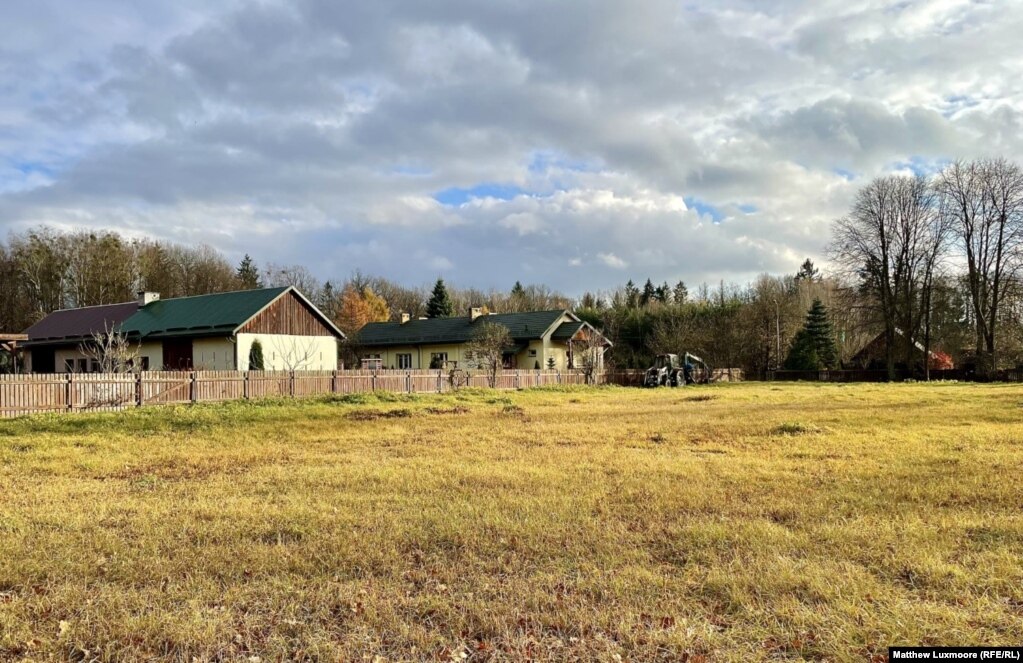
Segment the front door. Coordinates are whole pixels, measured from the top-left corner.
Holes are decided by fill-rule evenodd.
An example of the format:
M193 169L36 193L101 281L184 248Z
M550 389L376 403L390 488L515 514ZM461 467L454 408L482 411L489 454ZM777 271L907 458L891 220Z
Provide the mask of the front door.
M164 369L174 371L193 370L192 347L192 343L191 339L171 339L163 341L163 347Z

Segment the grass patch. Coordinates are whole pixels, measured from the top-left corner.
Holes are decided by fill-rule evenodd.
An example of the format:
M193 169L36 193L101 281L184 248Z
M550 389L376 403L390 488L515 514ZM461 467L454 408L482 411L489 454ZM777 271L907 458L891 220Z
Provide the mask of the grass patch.
M781 435L815 435L823 433L824 429L812 423L800 422L784 422L773 429L775 433Z
M0 421L0 660L441 660L871 660L893 643L1014 642L1023 630L1023 544L1020 410L1023 388L1013 385L744 385L714 386L712 407L679 407L679 391L580 387L502 392L467 390L439 395L357 394L305 401L268 401Z

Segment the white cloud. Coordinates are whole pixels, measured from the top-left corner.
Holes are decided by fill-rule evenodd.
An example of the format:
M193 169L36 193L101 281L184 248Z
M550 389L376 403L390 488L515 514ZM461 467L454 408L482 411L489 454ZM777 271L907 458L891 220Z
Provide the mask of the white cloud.
M614 269L624 269L628 267L628 263L614 254L612 253L599 253L597 256L600 261L605 265Z
M506 287L517 279L542 280L571 292L614 285L625 278L663 280L744 279L761 270L792 271L804 256L820 257L831 220L845 210L857 186L872 175L994 153L1023 160L1023 57L1016 45L1023 23L1023 7L1013 0L822 0L818 2L730 0L695 5L659 0L641 3L442 0L428 3L301 0L291 3L235 1L215 5L186 0L169 7L98 2L86 8L53 0L7 11L0 55L0 231L41 223L109 227L182 241L207 241L237 257L245 251L266 262L303 262L323 277L343 276L356 269L422 284L441 271L461 284ZM466 192L464 205L438 203L439 192Z

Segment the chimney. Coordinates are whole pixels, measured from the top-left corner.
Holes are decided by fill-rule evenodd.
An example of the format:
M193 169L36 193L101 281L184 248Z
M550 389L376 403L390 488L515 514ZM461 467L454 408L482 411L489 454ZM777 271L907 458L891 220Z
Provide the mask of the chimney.
M410 314L403 311L400 315L400 320L401 324L405 324L409 322L411 318Z
M475 321L475 320L483 315L483 309L478 307L474 307L470 309L470 315L471 321Z
M160 299L160 292L140 291L137 294L139 307L143 307Z

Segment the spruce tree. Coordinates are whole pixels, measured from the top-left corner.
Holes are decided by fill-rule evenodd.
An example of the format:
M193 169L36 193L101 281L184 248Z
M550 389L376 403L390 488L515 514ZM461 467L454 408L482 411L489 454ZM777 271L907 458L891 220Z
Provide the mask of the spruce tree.
M817 353L814 340L806 328L802 328L796 335L789 349L784 365L785 370L814 371L821 369L822 363Z
M525 298L525 290L520 281L516 281L511 291L511 297L516 298Z
M438 318L451 317L453 310L453 305L449 294L442 278L439 278L436 283L432 291L431 296L427 304L426 313L428 318Z
M823 368L831 369L836 367L838 354L826 308L819 299L815 299L807 314L806 322L793 340L788 356L785 361L785 368L789 370L819 370Z
M673 298L675 304L682 304L686 303L688 296L688 290L684 282L680 280L674 287Z
M836 368L838 355L831 323L826 308L819 299L815 299L808 313L805 328L813 340L818 357L825 368Z
M254 289L261 288L262 284L257 267L250 256L246 254L240 263L236 271L236 277L242 289Z
M644 307L651 303L655 299L656 293L655 287L653 286L652 281L648 278L644 286L640 299L640 305Z
M626 306L629 308L634 308L638 305L639 291L632 280L630 279L625 286Z

